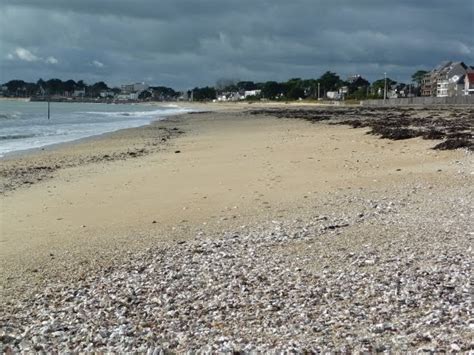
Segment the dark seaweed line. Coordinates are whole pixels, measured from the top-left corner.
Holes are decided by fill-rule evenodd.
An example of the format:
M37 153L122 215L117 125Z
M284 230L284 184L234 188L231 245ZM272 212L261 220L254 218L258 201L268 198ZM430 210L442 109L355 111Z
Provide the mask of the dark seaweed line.
M439 140L444 139L444 141L434 146L433 149L440 150L449 150L464 148L474 151L473 127L474 119L474 109L468 108L451 108L399 108L395 110L391 108L343 108L321 109L266 109L249 111L254 115L265 115L280 118L290 118L303 119L314 123L324 121L331 121L330 124L341 125L348 125L354 128L371 128L368 134L376 135L383 139L400 140L418 137L429 140ZM449 117L439 117L444 114ZM424 117L419 117L420 112Z

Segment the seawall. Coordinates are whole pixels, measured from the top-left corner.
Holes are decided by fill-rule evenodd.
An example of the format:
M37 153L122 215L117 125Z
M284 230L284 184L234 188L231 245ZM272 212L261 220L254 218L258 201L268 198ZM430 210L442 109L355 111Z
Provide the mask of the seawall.
M389 99L385 100L380 99L376 100L369 100L361 101L361 106L396 106L419 105L425 106L440 105L474 105L474 95L470 95L468 96L442 97L424 97L402 98Z

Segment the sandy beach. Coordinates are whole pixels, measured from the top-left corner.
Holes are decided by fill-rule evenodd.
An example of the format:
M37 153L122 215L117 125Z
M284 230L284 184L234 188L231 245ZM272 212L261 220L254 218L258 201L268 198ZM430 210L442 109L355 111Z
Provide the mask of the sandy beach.
M312 117L323 116L322 110L331 110L347 119L358 120L352 108L318 108L283 104L273 107L252 105L202 106L204 112L177 116L150 125L3 158L1 172L0 286L3 302L0 319L2 349L133 351L151 348L179 351L190 349L219 350L315 350L319 349L392 350L468 350L472 345L472 322L469 318L469 265L472 261L472 195L474 160L469 149L435 150L431 148L443 141L417 138L394 140L368 134L370 127L354 128L327 120L298 119L284 110L313 110ZM128 287L144 293L140 302L127 304L127 322L123 324L119 305L110 304L103 323L84 323L85 333L78 330L78 314L93 315L92 299L102 297L105 287L119 299ZM455 118L448 109L409 112L420 117L445 115L472 125L472 110L457 109ZM40 295L49 295L50 318L62 325L70 321L75 327L44 330ZM58 312L66 303L81 310ZM188 305L197 306L182 314L173 313ZM163 272L176 267L177 279ZM233 284L240 290L245 284L249 291L228 291ZM230 244L234 236L243 240L242 244ZM163 289L152 288L163 283L169 285ZM213 240L223 249L216 251ZM153 302L169 292L169 297ZM429 290L438 296L425 296ZM229 309L230 300L238 301ZM69 299L65 293L77 295Z

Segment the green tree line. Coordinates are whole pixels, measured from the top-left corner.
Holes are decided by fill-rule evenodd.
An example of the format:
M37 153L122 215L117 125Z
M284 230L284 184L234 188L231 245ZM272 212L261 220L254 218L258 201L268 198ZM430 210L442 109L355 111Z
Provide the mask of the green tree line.
M15 96L27 96L46 95L50 96L55 95L66 95L71 94L76 90L85 90L85 96L91 97L95 97L99 96L101 91L107 90L111 90L105 82L101 81L90 85L86 84L83 80L75 81L71 79L69 80L63 81L59 79L50 79L46 81L40 78L36 83L26 82L22 80L12 80L2 85L6 87L10 95Z
M291 100L324 98L328 92L344 88L344 98L357 100L382 97L385 85L385 78L378 79L372 83L361 77L356 77L351 80L344 81L335 72L327 71L316 79L291 78L285 82L269 81L264 82L242 81L222 79L217 82L215 86L196 87L186 93L196 101L207 101L216 99L219 94L230 92L242 92L252 90L260 90L260 95L249 99L254 100L264 99L271 100ZM6 96L21 96L26 97L38 95L70 95L77 90L85 90L85 97L98 97L102 91L112 91L117 94L121 90L117 88L111 88L103 81L88 85L83 80L75 81L71 79L64 81L57 79L44 80L40 78L36 83L32 83L19 80L12 80L2 85L7 88ZM153 88L155 93L154 97L158 99L175 99L179 96L179 92L163 86ZM411 93L416 93L416 87L420 87L426 71L420 70L412 75L412 80L417 86L409 88ZM389 89L395 86L402 89L408 87L387 77L387 88ZM150 99L152 95L148 92L143 92L139 98L144 99Z

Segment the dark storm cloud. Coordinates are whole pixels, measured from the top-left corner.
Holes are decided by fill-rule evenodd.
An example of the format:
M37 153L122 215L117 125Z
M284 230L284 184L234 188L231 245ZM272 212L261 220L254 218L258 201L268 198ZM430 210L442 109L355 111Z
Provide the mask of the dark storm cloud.
M372 80L379 78L386 72L396 80L407 81L413 72L421 68L429 68L444 60L461 60L474 65L474 0L438 1L423 1L401 0L390 3L373 0L346 1L286 0L242 0L238 1L210 0L133 0L67 0L3 0L0 6L0 82L15 78L27 80L53 77L83 79L88 81L103 80L115 84L128 81L145 81L182 88L213 83L223 77L245 80L285 80L291 77L317 77L327 70L336 71L342 76L358 73Z

